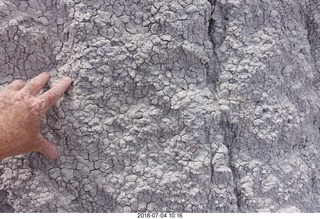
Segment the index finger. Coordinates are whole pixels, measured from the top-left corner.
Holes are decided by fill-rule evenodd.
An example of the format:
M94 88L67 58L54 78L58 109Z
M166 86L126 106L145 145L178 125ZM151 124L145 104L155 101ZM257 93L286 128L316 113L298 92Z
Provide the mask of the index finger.
M66 91L67 91L70 86L72 81L70 77L65 77L62 79L55 85L50 89L38 97L37 98L40 103L41 101L41 105L42 109L40 110L44 113L59 99L62 97L65 92Z

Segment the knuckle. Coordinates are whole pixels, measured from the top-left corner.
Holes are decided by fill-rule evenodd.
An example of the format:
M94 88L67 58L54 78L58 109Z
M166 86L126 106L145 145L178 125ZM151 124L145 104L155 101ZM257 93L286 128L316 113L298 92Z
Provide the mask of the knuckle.
M31 103L29 107L29 111L34 115L38 117L41 117L42 115L43 110L44 106L44 103L42 101L39 101Z
M25 100L27 95L26 94L25 92L16 92L16 93L13 98L14 101L17 102Z
M49 102L55 102L58 98L59 100L59 93L57 91L53 90L49 90L48 93L48 94L47 98Z

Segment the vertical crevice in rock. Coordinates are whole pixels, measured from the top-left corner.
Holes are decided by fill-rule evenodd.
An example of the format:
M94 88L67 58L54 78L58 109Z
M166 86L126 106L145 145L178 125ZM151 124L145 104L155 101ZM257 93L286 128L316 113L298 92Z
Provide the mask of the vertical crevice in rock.
M215 0L209 0L212 7L211 12L211 17L209 21L208 29L208 33L209 39L212 45L212 55L211 66L208 68L207 81L209 88L214 88L213 92L217 92L218 79L221 72L220 68L221 62L218 55L216 51L220 46L223 42L225 38L226 27L228 20L227 10L228 10L227 6L222 6ZM228 150L227 160L227 164L231 171L232 176L232 182L229 183L233 184L233 191L236 201L236 211L240 212L240 192L237 185L237 179L238 178L237 170L234 164L234 151L233 147L235 146L236 142L237 133L234 126L228 122L228 114L224 112L220 122L221 133L222 132L224 136L224 143ZM214 183L214 165L212 164L212 160L215 154L216 153L212 153L211 162L211 183Z
M227 155L229 155L228 159L229 167L232 173L233 182L234 186L234 194L236 198L236 204L238 212L241 212L241 208L240 201L241 197L240 196L240 192L238 188L236 179L237 171L233 163L232 154L230 150L229 149L229 154Z
M231 171L234 189L234 193L236 200L237 211L241 213L241 203L240 205L241 196L240 191L238 187L237 179L239 178L237 169L234 163L235 158L234 154L235 150L235 147L237 143L237 138L238 132L237 127L231 124L225 116L223 117L222 117L220 125L225 132L224 133L224 143L228 150L228 167L229 167Z
M214 38L213 33L215 30L214 24L215 24L213 17L214 16L212 16L215 9L216 1L212 0L210 0L211 8L211 15L209 20L208 29L208 37L211 43L212 47L212 51L211 56L212 54L212 58L210 61L207 65L207 84L209 88L213 93L216 88L216 84L218 79L218 72L216 68L217 66L217 53L216 55L215 50L216 44Z
M307 2L305 8L306 6L305 13L305 27L307 31L307 39L310 47L310 51L312 60L312 64L315 71L315 72L319 71L320 62L316 60L319 60L319 55L318 51L319 45L319 35L320 37L319 30L320 23L315 17L316 12L317 14L318 7L312 4L314 3L310 2ZM319 87L320 78L320 74L316 74L313 81L313 84L316 84L317 87Z
M215 44L213 36L214 26L214 21L212 15L213 12L215 8L216 2L217 1L209 1L212 7L211 10L211 16L209 22L208 31L209 39L211 42L213 46L214 49L215 45Z

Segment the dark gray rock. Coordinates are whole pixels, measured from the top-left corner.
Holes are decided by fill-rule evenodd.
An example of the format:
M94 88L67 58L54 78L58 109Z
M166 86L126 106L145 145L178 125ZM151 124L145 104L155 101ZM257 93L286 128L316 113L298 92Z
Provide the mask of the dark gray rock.
M285 1L195 0L139 1L113 0L99 1L71 0L31 1L1 0L0 8L0 83L5 84L15 79L29 79L43 71L50 71L53 83L59 76L67 75L73 78L74 82L64 99L51 109L44 118L42 133L57 145L62 155L55 161L50 161L35 153L20 156L0 161L0 212L125 212L149 211L156 212L320 212L319 155L319 98L318 94L319 78L319 4L315 1Z

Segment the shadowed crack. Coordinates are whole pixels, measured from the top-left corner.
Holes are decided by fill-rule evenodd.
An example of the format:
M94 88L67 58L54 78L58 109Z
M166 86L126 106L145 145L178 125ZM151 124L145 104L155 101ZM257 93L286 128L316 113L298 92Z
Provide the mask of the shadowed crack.
M8 204L7 199L8 193L6 191L2 190L0 190L0 213L10 213L14 212L14 211L13 207Z
M217 84L218 79L220 70L220 64L218 56L216 52L217 46L222 43L216 41L220 39L215 39L215 33L216 29L214 17L214 13L220 13L220 11L217 12L218 8L216 0L209 0L212 7L211 12L211 16L209 21L208 30L208 35L213 48L212 47L213 58L209 72L207 78L209 84L213 83ZM231 131L233 127L232 128L228 122L226 117L225 120L221 122L222 132L224 132L224 143L228 149L228 153L227 162L232 174L233 185L234 189L234 194L236 198L236 203L238 212L240 212L240 192L237 185L237 179L238 179L236 167L234 166L233 159L232 153L233 155L233 145L236 144L236 135L234 131ZM214 168L212 162L213 158L215 154L214 152L211 157L211 182L213 182ZM227 20L226 13L224 11L220 18L224 22ZM224 32L226 27L223 27ZM224 35L219 37L224 38ZM219 33L221 35L221 29ZM212 91L216 93L216 90Z
M224 143L226 146L228 150L228 158L227 156L228 167L230 168L232 175L232 179L234 190L234 194L236 199L236 203L238 212L241 212L241 202L240 204L241 197L240 190L238 187L238 183L239 177L237 169L234 164L234 153L237 142L237 130L236 126L232 125L225 116L221 118L221 122L220 124L224 131Z

